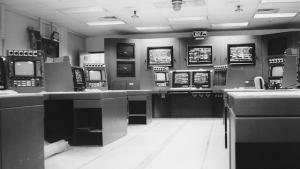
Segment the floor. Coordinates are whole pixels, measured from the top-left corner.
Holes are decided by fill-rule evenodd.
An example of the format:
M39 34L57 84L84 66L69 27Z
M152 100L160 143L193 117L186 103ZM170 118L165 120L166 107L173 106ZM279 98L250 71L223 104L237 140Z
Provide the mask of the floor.
M51 157L45 161L45 169L129 169L217 169L228 169L229 164L228 150L224 148L224 128L222 119L214 119L201 118L197 119L153 119L152 123L148 125L131 125L129 126L127 135L119 140L104 147L89 146L71 147L68 151Z

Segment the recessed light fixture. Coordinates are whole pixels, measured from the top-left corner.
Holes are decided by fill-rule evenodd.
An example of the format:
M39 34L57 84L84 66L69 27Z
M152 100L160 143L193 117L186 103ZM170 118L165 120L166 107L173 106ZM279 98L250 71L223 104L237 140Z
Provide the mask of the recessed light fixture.
M239 22L235 23L224 23L212 24L213 27L244 27L248 26L249 23L247 22Z
M142 31L150 31L159 30L157 31L164 30L170 30L172 29L168 26L155 26L153 27L136 27L137 30Z
M298 13L264 13L266 14L261 13L263 14L256 14L255 13L254 18L280 18L289 17L293 17Z
M125 22L120 20L115 20L117 21L99 21L91 22L87 22L88 25L93 26L101 26L114 25L127 24Z
M180 21L178 22L183 21L200 21L207 20L207 17L205 16L199 16L195 17L182 17L172 18L168 18L169 21Z
M261 3L289 3L300 2L300 0L262 0Z
M56 9L59 11L66 14L72 14L87 13L103 12L104 12L104 9L103 9L99 7L79 7L75 8L68 8Z

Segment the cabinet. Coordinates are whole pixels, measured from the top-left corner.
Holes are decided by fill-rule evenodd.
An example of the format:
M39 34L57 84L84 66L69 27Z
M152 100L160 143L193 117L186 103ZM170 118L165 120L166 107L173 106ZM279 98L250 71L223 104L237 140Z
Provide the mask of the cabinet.
M43 120L44 116L43 99L42 95L27 95L23 96L21 95L9 96L0 96L0 169L44 169L44 125Z
M129 124L147 124L151 122L152 120L152 96L151 92L143 91L128 91L128 112L129 112L128 116L128 120Z

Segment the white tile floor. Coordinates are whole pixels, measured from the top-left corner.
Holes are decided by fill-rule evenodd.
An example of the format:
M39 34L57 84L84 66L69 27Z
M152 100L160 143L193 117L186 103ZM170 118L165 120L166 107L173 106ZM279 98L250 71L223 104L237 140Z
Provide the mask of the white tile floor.
M153 119L152 123L148 125L130 125L128 129L128 135L115 142L104 147L88 146L73 147L68 151L51 157L45 161L45 169L121 169L206 169L228 169L229 162L228 151L224 147L224 128L222 119L212 119L203 118L199 119Z

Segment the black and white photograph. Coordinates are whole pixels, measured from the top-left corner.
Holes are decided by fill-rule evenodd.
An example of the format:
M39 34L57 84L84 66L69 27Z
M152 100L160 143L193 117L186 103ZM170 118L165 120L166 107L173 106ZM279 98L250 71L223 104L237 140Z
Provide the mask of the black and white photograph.
M0 169L300 169L300 0L0 0Z

